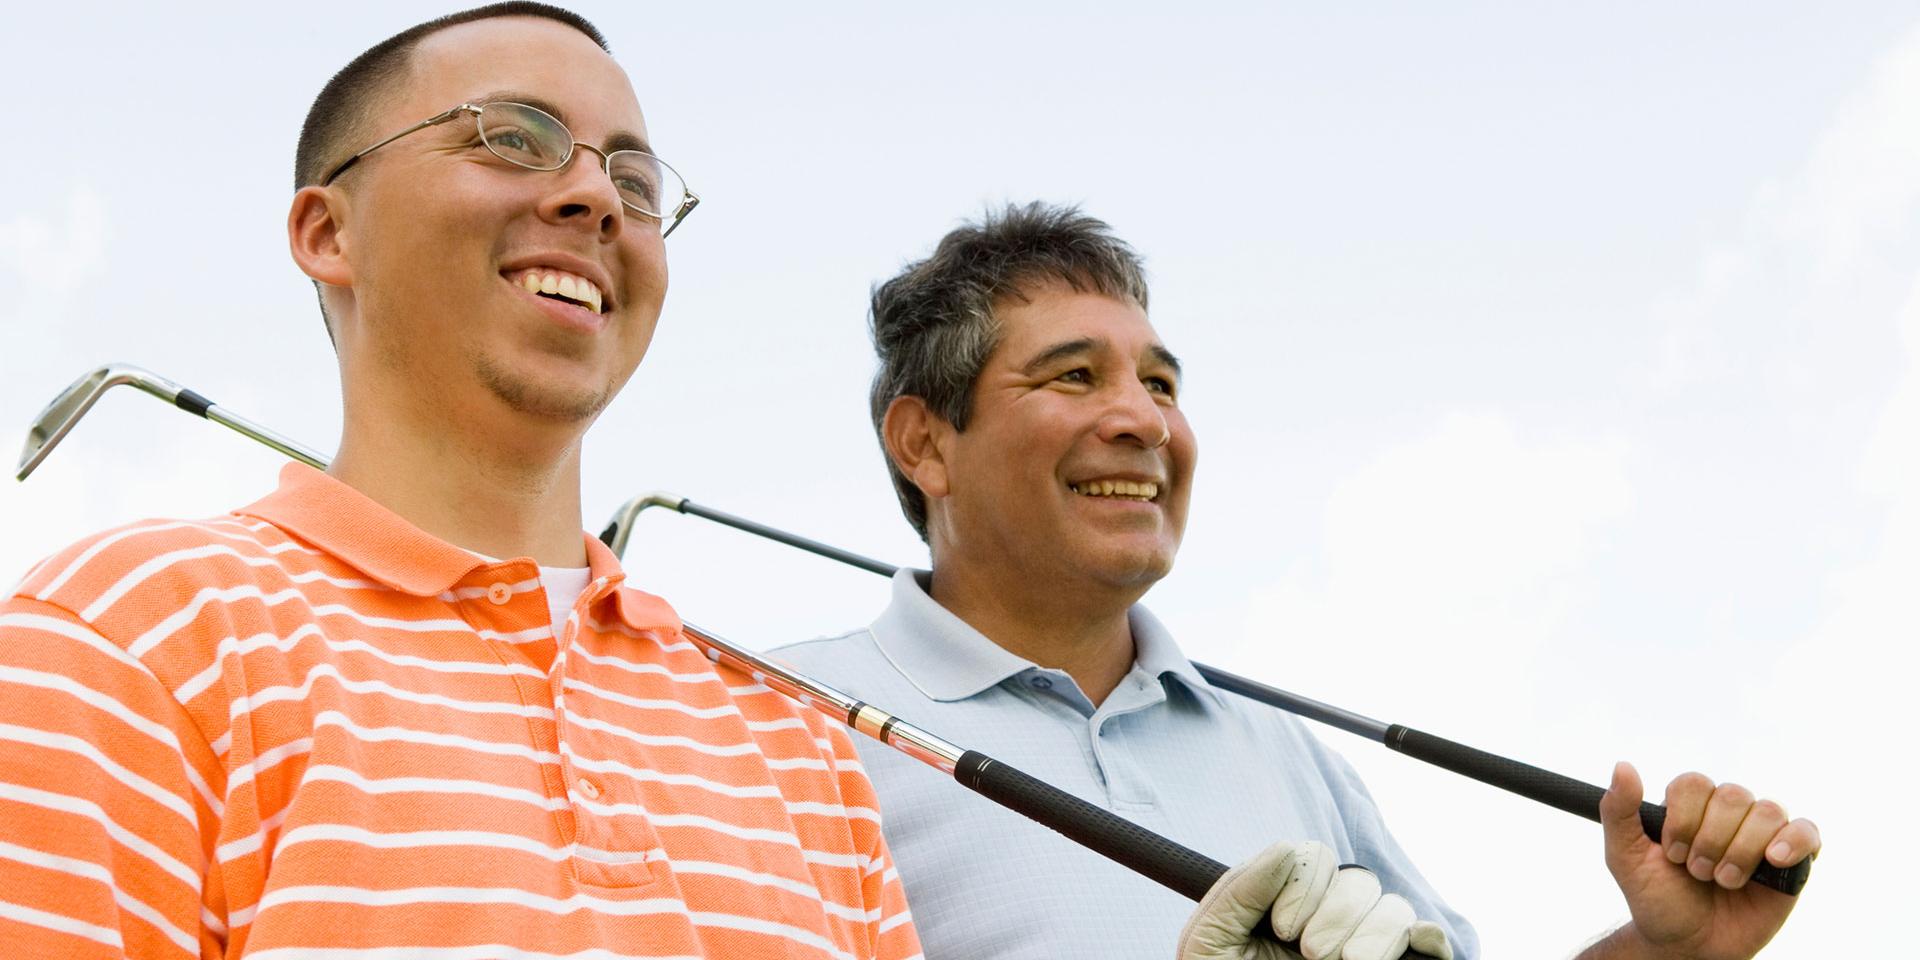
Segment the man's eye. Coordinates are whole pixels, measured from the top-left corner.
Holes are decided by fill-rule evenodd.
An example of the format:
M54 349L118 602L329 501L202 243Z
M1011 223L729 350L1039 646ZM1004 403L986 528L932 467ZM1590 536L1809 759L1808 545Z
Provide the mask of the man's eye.
M1091 372L1085 368L1077 368L1061 374L1055 379L1075 383L1092 383L1092 378Z
M1175 393L1175 386L1171 380L1159 377L1149 377L1144 381L1150 390L1170 396Z

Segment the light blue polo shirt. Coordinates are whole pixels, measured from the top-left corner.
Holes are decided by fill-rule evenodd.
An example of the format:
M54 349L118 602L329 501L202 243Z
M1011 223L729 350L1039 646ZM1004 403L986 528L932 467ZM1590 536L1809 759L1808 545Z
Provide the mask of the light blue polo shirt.
M1442 902L1389 834L1373 801L1350 766L1287 714L1207 685L1158 620L1140 605L1129 611L1137 662L1097 709L1067 673L1035 665L1001 648L932 600L924 588L926 572L903 570L894 577L891 604L867 630L779 647L771 657L969 749L978 750L1227 864L1241 862L1276 840L1318 840L1379 873L1384 888L1410 899L1418 916L1447 926L1457 958L1476 958L1479 944L1471 926ZM940 772L863 736L854 740L881 799L884 829L929 960L1002 958L1114 960L1168 960L1194 903L967 790Z

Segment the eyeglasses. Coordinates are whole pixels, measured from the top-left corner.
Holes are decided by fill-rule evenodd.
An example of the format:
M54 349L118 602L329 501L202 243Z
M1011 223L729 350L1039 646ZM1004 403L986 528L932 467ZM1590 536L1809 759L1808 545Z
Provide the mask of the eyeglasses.
M366 155L411 133L456 119L463 114L473 114L480 138L490 152L504 160L532 170L557 171L567 166L577 146L597 154L627 209L660 222L663 236L669 235L700 201L671 166L648 152L630 149L606 152L574 139L569 129L553 115L530 105L510 102L490 102L482 105L462 104L386 138L358 152L331 170L319 183L325 187Z

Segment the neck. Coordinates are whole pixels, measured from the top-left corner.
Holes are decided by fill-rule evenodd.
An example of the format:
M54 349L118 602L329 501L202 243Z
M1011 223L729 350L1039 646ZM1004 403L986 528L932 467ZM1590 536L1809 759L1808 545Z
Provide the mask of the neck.
M580 507L579 433L542 426L527 431L448 421L446 409L418 403L382 403L359 398L349 388L341 446L327 472L428 533L464 549L496 558L530 557L542 565L572 567L586 566ZM501 443L503 436L519 443Z
M1004 649L1035 664L1067 672L1093 704L1100 705L1128 673L1135 659L1135 648L1126 612L1145 591L1062 588L1055 577L1008 576L1009 564L935 563L930 592L934 600Z

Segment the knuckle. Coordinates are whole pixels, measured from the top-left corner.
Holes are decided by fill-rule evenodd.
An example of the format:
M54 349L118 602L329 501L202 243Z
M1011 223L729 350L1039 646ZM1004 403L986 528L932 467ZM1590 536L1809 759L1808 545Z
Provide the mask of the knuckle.
M1751 806L1754 802L1755 797L1751 790L1737 783L1726 783L1716 788L1714 794L1714 801L1724 806L1745 808Z
M1713 793L1714 782L1702 773L1689 771L1674 778L1669 785L1667 793L1669 797L1683 798L1688 797L1703 797Z
M1760 799L1753 804L1750 814L1768 821L1786 823L1788 819L1786 810L1781 804L1770 799Z

